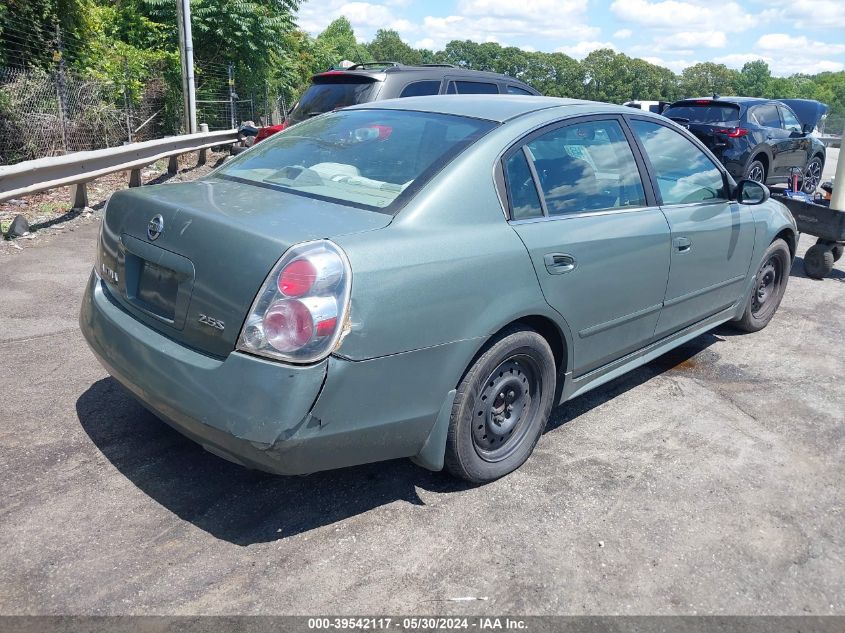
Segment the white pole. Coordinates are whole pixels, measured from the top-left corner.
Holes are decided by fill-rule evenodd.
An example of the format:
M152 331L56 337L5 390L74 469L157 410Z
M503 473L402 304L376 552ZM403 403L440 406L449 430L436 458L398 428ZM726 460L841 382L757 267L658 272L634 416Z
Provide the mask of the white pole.
M176 0L177 6L177 21L180 43L180 57L182 68L182 77L185 120L185 133L197 133L196 103L191 20L190 7L190 0Z
M845 158L843 155L841 144L838 154L837 165L835 173L833 190L830 203L830 208L842 211L845 211Z

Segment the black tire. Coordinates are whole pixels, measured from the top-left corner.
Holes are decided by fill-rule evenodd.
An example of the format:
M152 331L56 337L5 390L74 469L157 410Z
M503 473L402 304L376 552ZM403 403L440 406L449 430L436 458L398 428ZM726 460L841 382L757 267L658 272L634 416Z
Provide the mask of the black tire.
M758 159L753 159L747 166L744 173L744 178L765 184L767 174L766 173L766 169L763 163Z
M845 247L841 244L837 244L831 247L831 252L833 256L834 262L837 262L842 257Z
M804 193L813 194L816 190L821 181L821 177L823 172L823 160L818 156L814 156L808 163L804 171L801 184L801 189Z
M766 327L774 315L784 295L788 281L791 262L791 254L785 241L777 238L768 248L763 256L755 278L755 285L748 300L742 316L734 322L735 327L746 332L756 332Z
M505 330L493 340L472 365L458 386L452 410L446 446L445 466L452 475L474 483L487 483L516 470L528 459L544 429L553 405L555 391L556 371L554 357L547 341L534 330L514 327Z
M832 271L834 264L834 255L830 246L817 243L809 248L805 254L803 260L805 273L810 277L814 279L822 279Z

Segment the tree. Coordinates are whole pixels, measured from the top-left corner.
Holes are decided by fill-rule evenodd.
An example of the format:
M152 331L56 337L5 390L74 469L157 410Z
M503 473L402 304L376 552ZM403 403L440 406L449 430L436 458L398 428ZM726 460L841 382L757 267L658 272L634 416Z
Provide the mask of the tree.
M322 32L316 38L316 46L324 48L324 55L328 55L332 60L329 67L342 61L347 60L359 63L372 61L372 57L367 47L358 43L352 27L347 18L341 17L336 19Z
M762 60L757 60L746 62L740 72L738 80L737 91L741 96L758 97L762 97L766 95L768 91L770 81L772 79L768 64Z
M366 45L373 59L380 61L393 61L409 65L418 65L424 63L430 63L430 61L425 61L423 51L413 48L403 41L397 31L388 29L379 29L371 42Z
M593 100L614 103L622 103L633 98L633 70L630 58L622 54L618 54L611 49L598 49L588 54L581 63L584 74L584 89L585 97Z
M713 94L730 95L736 92L739 81L739 73L735 70L729 68L723 64L718 64L710 62L706 62L693 65L685 69L681 75L679 88L682 95L688 98L699 96L708 96Z

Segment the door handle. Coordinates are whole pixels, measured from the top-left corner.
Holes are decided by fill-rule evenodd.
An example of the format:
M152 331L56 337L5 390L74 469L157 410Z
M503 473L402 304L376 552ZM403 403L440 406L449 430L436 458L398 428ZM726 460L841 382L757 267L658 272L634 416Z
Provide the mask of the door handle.
M691 251L691 242L688 238L682 237L677 237L673 239L672 243L675 250L680 253L685 253Z
M561 253L549 253L544 256L544 263L547 270L550 274L561 274L573 270L576 266L576 259L570 255Z

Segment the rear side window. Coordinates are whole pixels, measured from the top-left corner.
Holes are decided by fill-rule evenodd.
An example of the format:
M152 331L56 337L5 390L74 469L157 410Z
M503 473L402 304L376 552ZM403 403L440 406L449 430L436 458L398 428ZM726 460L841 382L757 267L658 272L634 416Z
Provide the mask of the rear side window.
M631 125L642 144L653 168L661 196L664 205L682 204L727 199L725 183L721 172L705 153L680 133L665 126L642 120L632 120Z
M488 83L469 81L450 81L447 93L450 94L498 94L498 86L493 83Z
M507 88L507 94L526 95L532 95L532 93L526 90L516 86L508 85Z
M772 104L767 104L754 107L751 112L751 116L757 124L763 127L779 128L781 127L781 123L776 106Z
M540 217L544 216L537 190L524 152L520 149L505 161L505 173L511 208L511 216L513 220L519 220Z
M399 96L400 98L405 97L422 96L435 95L439 94L441 82L438 80L433 80L429 81L420 81L409 84L404 88Z
M288 119L289 124L293 124L323 113L347 106L368 102L374 99L380 83L375 81L359 81L355 82L345 81L332 81L324 83L314 83L305 91L296 107L290 113Z
M526 146L534 162L549 215L560 215L592 210L645 206L645 196L638 169L630 146L619 123L614 120L579 123L555 129L529 142Z
M219 177L371 210L383 210L391 214L396 209L449 161L495 126L494 122L451 115L395 110L366 109L341 111L306 121L280 132L229 162L217 173Z
M740 116L739 106L728 104L713 104L707 101L700 103L692 103L686 102L679 104L672 105L663 112L663 115L672 119L683 119L690 122L699 123L726 123L739 120Z

